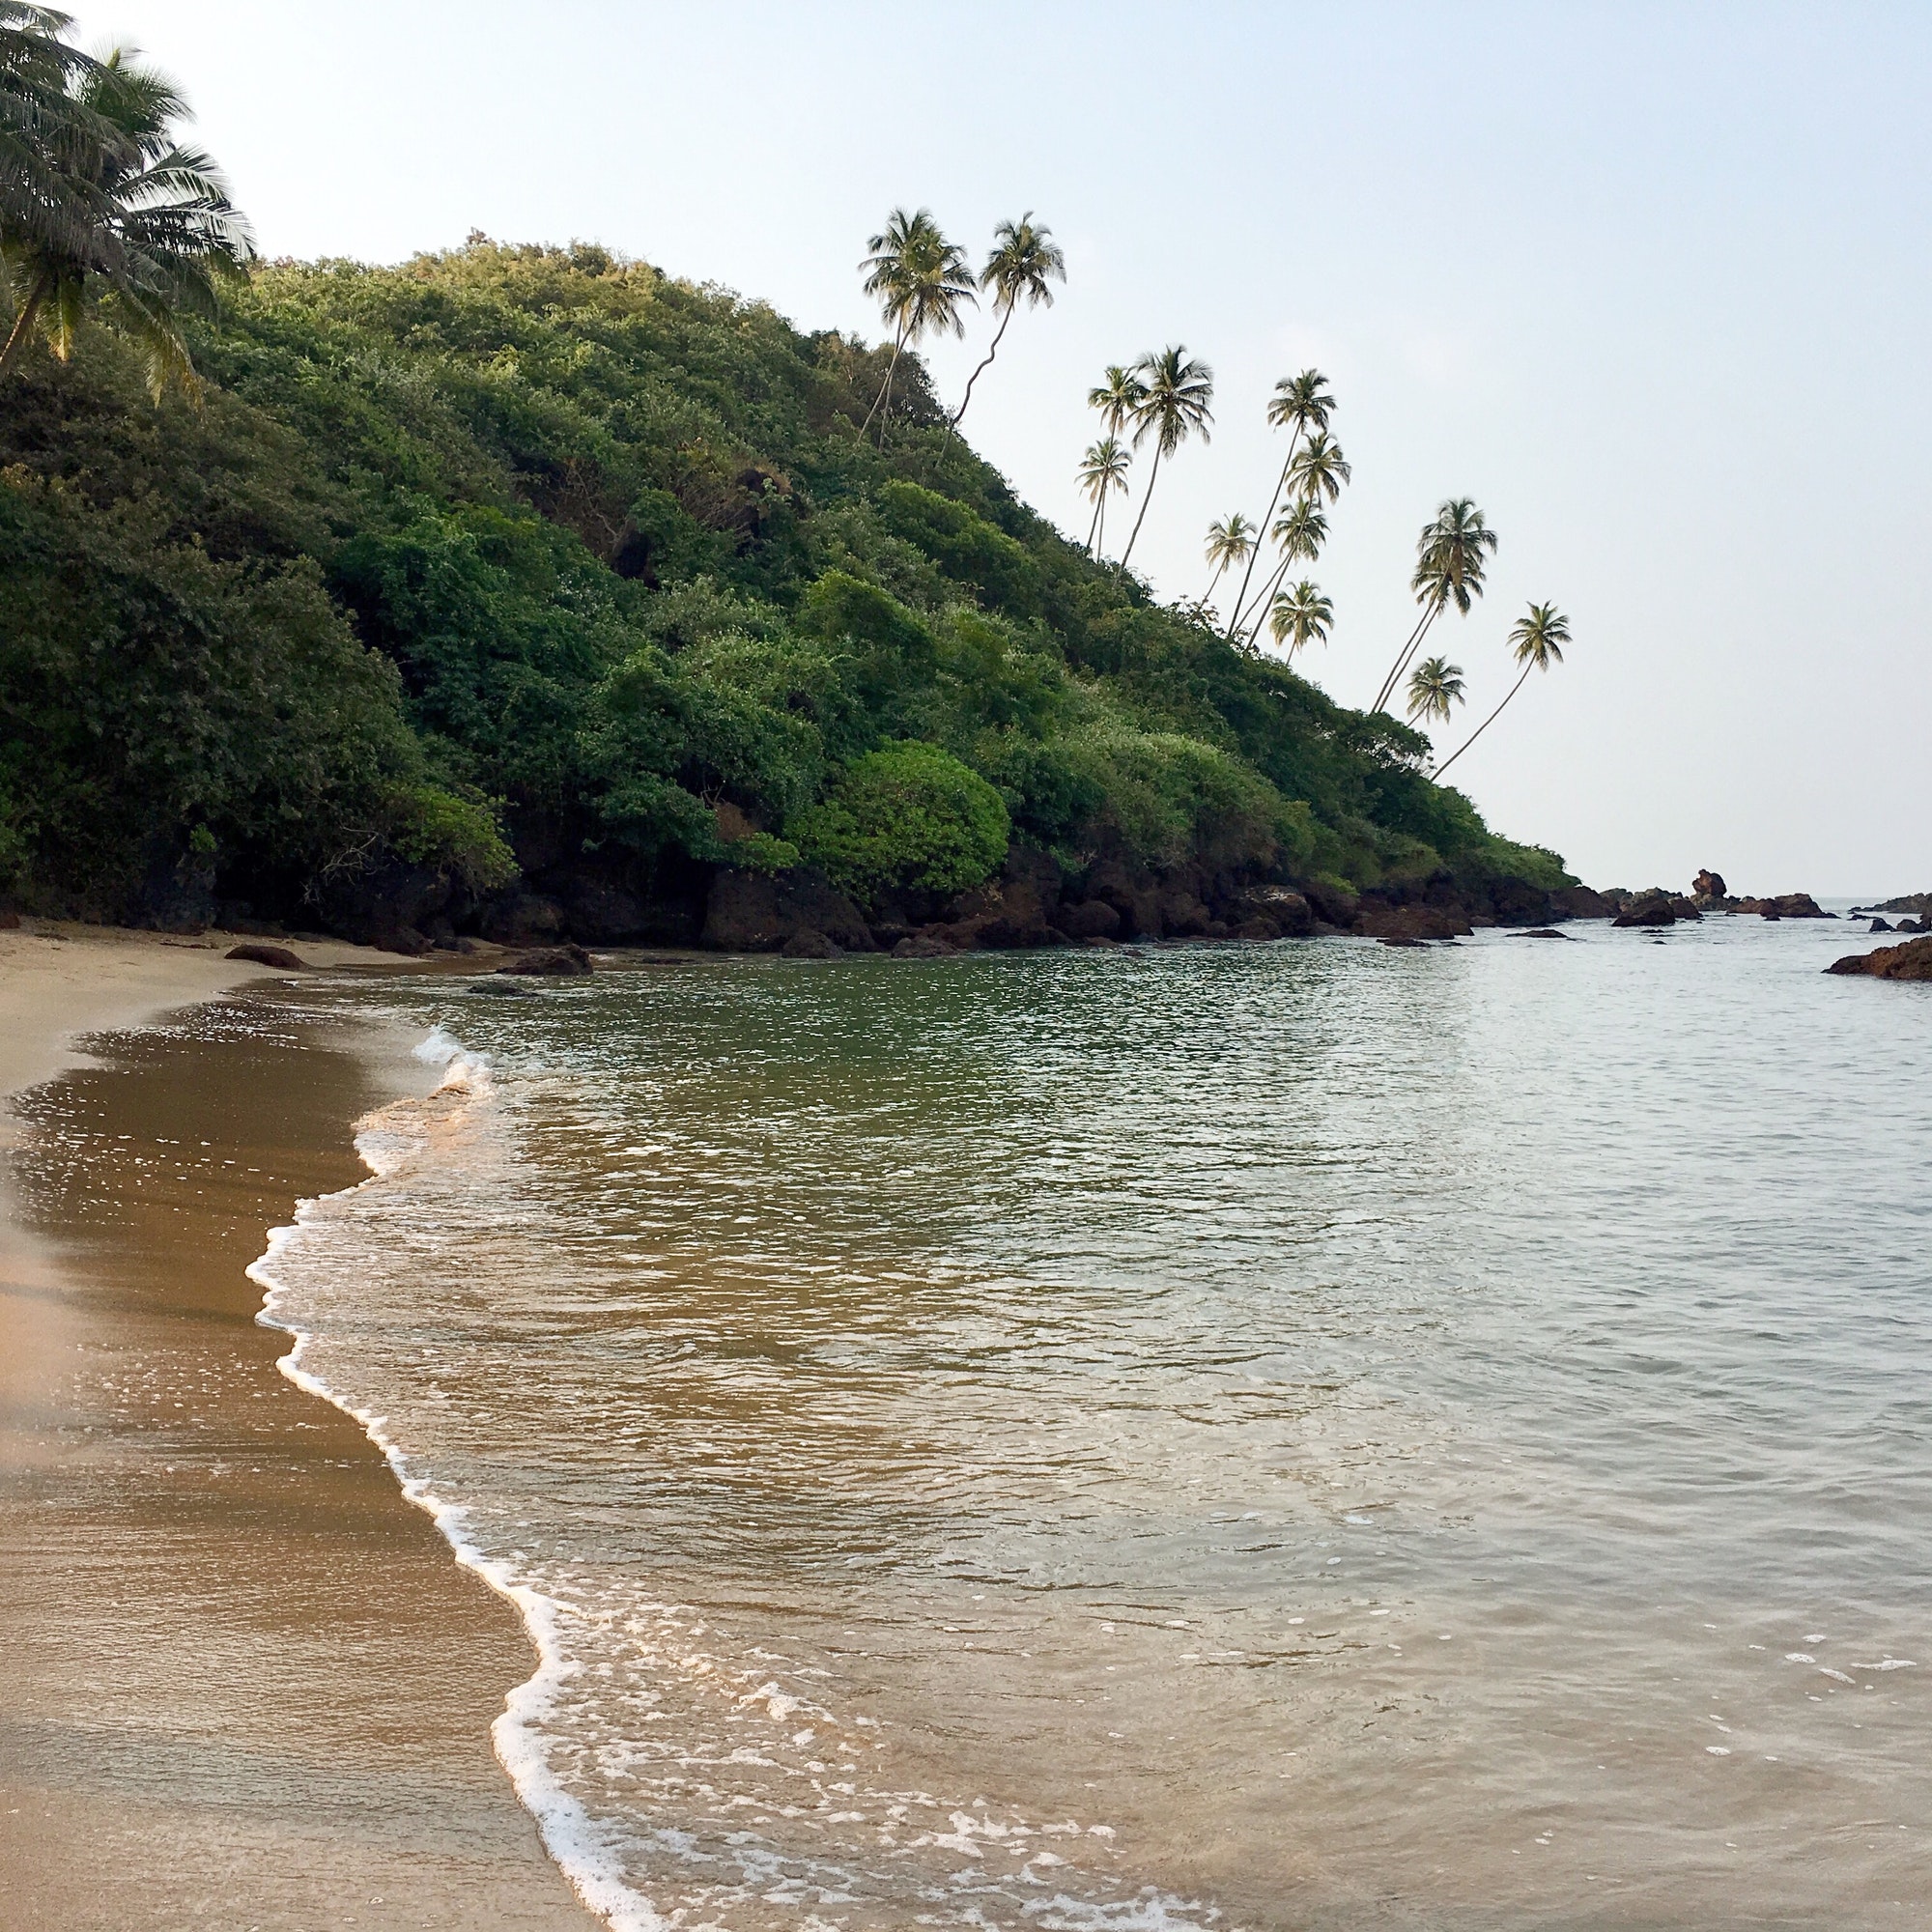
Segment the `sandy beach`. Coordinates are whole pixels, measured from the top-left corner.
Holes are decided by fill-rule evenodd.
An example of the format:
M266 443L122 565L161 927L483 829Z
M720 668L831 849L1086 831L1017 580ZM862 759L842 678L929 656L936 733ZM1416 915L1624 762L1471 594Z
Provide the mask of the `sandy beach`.
M512 1610L463 1571L356 1426L276 1373L287 1340L254 1324L262 1293L243 1272L298 1200L360 1179L350 1124L371 1105L430 1077L398 1050L261 1023L142 1032L143 1023L257 982L271 1001L277 977L223 957L232 937L175 939L43 923L0 934L0 1090L7 1097L9 1185L0 1246L0 1918L18 1927L582 1926L591 1922L543 1851L491 1749L488 1727L532 1657ZM300 948L318 967L389 972L418 969L360 948Z

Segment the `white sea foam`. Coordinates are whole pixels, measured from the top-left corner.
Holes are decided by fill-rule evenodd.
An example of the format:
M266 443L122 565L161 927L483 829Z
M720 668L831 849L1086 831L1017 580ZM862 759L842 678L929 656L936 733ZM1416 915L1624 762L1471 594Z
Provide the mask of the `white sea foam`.
M466 1511L435 1492L427 1479L412 1473L401 1449L385 1429L387 1418L358 1406L302 1365L315 1338L282 1312L289 1292L276 1269L329 1205L393 1176L427 1150L430 1135L419 1106L406 1101L378 1111L358 1123L355 1146L371 1175L340 1194L298 1203L294 1224L270 1230L267 1250L246 1271L266 1292L257 1322L292 1335L293 1346L276 1366L291 1382L350 1415L386 1459L407 1500L426 1512L450 1546L456 1560L517 1607L538 1658L538 1669L506 1697L506 1709L492 1724L492 1743L520 1801L535 1818L544 1846L586 1906L617 1932L668 1932L668 1922L645 1897L622 1883L618 1854L581 1803L561 1786L550 1767L542 1743L542 1723L574 1670L557 1638L566 1605L516 1579L505 1564L488 1557L465 1533ZM489 1064L437 1026L413 1050L414 1058L445 1070L437 1092L463 1091L472 1104L488 1099L491 1089Z

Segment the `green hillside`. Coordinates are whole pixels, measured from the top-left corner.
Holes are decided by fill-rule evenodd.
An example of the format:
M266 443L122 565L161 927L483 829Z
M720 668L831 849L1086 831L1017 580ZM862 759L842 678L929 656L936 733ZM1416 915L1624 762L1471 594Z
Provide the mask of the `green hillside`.
M1104 875L1129 927L1206 931L1232 925L1258 885L1295 885L1339 922L1356 891L1500 917L1544 918L1569 881L1554 855L1492 838L1465 798L1422 775L1426 740L1390 718L1346 711L1274 660L1236 650L1061 536L947 427L913 358L902 359L883 450L857 431L881 385L887 354L831 331L804 335L768 307L587 248L506 247L484 242L390 270L342 263L263 267L191 343L205 398L156 402L126 341L92 331L71 363L23 355L0 397L0 893L27 907L169 924L226 917L393 938L562 929L591 941L696 939L722 879L830 880L879 925L918 925L1003 868L1077 901Z

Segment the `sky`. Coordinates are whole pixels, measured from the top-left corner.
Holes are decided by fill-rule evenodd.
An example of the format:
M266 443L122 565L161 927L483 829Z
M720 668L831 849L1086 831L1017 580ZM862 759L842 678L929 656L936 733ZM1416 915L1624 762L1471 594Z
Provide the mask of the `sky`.
M268 255L396 261L483 232L507 241L590 241L770 302L800 327L882 333L856 266L892 208L925 206L977 262L999 220L1032 211L1066 250L1067 282L1051 310L1021 311L972 404L971 440L1028 500L1078 538L1088 526L1073 472L1098 427L1084 399L1105 366L1179 342L1215 372L1213 438L1165 463L1134 560L1164 598L1201 594L1208 523L1264 511L1282 449L1264 413L1275 379L1312 365L1328 376L1352 476L1314 576L1337 609L1333 636L1302 667L1342 703L1367 704L1410 625L1415 534L1444 497L1473 497L1501 539L1484 600L1431 639L1465 671L1469 707L1435 734L1445 757L1510 688L1509 628L1530 601L1557 603L1576 636L1562 667L1532 678L1454 774L1499 833L1556 848L1590 884L1684 887L1706 865L1742 892L1879 895L1932 889L1932 692L1927 644L1932 568L1932 7L1900 5L1323 5L639 4L639 0L67 0L86 42L133 41L183 82ZM940 395L956 399L991 325L929 353Z

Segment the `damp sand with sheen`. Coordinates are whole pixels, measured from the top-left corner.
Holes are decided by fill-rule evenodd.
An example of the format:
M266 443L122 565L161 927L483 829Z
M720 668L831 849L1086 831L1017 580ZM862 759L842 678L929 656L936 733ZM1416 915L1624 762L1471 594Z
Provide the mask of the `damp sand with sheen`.
M497 1727L498 1752L583 1896L617 1926L1910 1926L1932 1899L1932 1699L1928 1265L1932 998L1819 976L1844 933L1732 920L1658 940L1596 927L1567 946L1504 933L1420 953L1349 943L902 963L737 961L639 966L517 1002L391 987L358 994L422 1028L450 1080L364 1122L372 1179L308 1207L260 1265L272 1320L299 1334L296 1372L363 1420L467 1562L523 1608L542 1662Z

